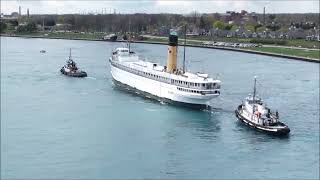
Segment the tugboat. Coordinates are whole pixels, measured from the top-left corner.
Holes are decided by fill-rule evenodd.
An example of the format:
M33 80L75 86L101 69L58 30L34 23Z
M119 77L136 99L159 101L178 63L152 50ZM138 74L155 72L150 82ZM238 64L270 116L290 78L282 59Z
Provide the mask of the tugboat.
M256 94L256 78L255 76L254 83L254 87L253 96L249 95L245 100L245 102L238 106L238 107L235 111L236 117L240 120L238 121L242 122L248 126L260 131L265 132L269 134L276 135L287 135L290 131L289 127L283 123L279 121L279 115L277 110L274 114L271 110L270 110Z
M41 50L40 53L46 53L46 51L45 50Z
M87 75L87 73L78 69L78 67L77 67L75 62L73 60L71 56L71 50L70 48L70 53L69 58L66 65L61 68L61 70L60 70L62 74L73 77L86 77Z

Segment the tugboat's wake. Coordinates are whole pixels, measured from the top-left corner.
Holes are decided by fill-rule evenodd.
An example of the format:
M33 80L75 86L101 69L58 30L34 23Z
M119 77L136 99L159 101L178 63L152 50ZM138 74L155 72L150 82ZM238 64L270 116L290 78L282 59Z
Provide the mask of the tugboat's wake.
M98 80L95 78L95 77L86 77L86 79Z

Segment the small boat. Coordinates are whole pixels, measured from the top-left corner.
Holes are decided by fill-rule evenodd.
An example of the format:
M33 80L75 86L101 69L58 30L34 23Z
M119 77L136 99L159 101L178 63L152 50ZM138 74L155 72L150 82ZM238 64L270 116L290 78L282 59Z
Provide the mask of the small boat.
M41 50L40 53L46 53L46 51L45 50Z
M255 76L254 84L254 88L253 95L249 95L242 104L238 106L238 107L235 111L236 116L239 120L241 122L250 127L260 131L275 135L287 135L290 131L289 127L283 123L279 121L279 115L277 110L275 113L270 110L256 94L256 78Z
M75 77L86 77L87 75L88 74L84 71L79 70L72 58L71 55L71 50L70 48L70 53L69 58L66 65L63 66L60 70L61 73L68 76Z
M116 41L117 39L117 35L115 34L110 34L105 36L104 35L103 40L110 41Z

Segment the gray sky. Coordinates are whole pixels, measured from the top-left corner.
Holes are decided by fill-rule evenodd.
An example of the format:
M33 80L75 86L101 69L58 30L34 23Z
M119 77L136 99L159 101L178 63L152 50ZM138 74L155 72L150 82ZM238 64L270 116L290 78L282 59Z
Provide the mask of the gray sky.
M5 14L9 14L12 12L18 12L19 4L22 8L22 14L26 14L26 9L29 8L31 14L49 14L88 13L102 13L100 12L108 13L116 11L118 13L173 13L186 14L195 11L202 13L212 13L217 12L222 13L229 10L238 11L243 9L252 12L252 11L262 13L264 5L266 8L266 13L319 13L319 0L308 0L304 1L298 0L271 0L267 1L263 0L249 0L245 1L241 0L216 0L206 1L202 0L198 1L183 0L153 0L143 1L133 0L111 1L80 1L58 0L43 1L15 0L1 0L1 12Z

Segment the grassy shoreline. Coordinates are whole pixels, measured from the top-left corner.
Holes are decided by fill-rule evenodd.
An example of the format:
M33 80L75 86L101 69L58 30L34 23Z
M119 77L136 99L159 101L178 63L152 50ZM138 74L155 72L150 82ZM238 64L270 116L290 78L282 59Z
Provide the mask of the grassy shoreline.
M268 55L283 57L288 58L297 59L316 62L320 62L320 50L308 49L300 49L284 47L278 46L280 47L266 47L244 48L232 48L210 47L205 48L211 48L227 50L231 50L244 52L261 54ZM16 37L37 38L60 39L88 40L102 41L103 33L80 34L82 33L49 33L37 32L35 33L29 33L9 35L7 34L1 34L1 36ZM152 43L163 44L167 43L167 39L164 37L152 37L142 41L134 41L140 43ZM206 41L191 39L187 39L187 46L201 47L205 47L201 44Z
M257 51L273 53L277 54L281 54L295 56L310 58L317 59L319 60L320 58L320 51L318 50L306 50L302 49L300 50L287 48L269 47L257 47L253 48L248 48Z

